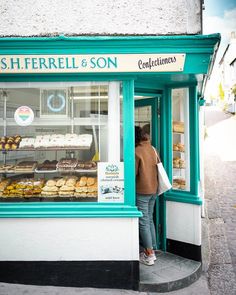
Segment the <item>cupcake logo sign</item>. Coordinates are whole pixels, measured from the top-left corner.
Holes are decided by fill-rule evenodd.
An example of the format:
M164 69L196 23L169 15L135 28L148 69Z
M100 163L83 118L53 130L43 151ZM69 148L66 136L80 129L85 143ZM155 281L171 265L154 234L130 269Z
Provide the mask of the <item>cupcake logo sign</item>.
M30 107L26 106L21 106L17 108L14 115L15 122L20 126L28 126L33 122L34 118L34 113L32 109Z
M109 174L109 173L113 174L117 174L117 173L119 170L118 166L113 164L109 165L106 167L106 173Z

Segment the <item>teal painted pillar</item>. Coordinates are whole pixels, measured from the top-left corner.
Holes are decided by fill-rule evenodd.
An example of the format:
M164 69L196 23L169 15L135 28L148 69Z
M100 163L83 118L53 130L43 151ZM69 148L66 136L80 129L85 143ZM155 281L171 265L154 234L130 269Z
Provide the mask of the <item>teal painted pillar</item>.
M128 81L123 81L123 135L124 165L124 170L125 202L128 205L135 206L135 148L134 125L134 83L133 79Z
M189 107L189 113L190 127L189 125L190 133L190 164L191 162L190 169L190 177L191 193L196 196L198 196L198 191L199 169L199 127L198 112L198 108L197 91L196 86L191 86L193 87L189 87L189 96L190 100Z

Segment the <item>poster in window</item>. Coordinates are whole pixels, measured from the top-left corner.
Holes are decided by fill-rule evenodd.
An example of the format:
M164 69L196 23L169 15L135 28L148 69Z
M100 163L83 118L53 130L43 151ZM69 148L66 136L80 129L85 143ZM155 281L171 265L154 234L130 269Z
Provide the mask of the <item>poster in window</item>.
M98 202L108 202L115 203L113 202L119 203L123 203L124 201L124 163L122 162L115 163L107 162L100 162L102 163L98 163Z

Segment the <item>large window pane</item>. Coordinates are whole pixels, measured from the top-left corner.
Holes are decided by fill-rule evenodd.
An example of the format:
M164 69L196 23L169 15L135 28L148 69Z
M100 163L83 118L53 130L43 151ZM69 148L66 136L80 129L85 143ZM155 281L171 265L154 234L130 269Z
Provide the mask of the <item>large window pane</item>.
M1 139L0 146L0 179L1 183L0 190L0 197L2 201L23 201L27 200L46 201L87 201L98 202L98 163L121 163L123 155L123 147L121 143L122 133L122 101L121 84L117 82L103 82L60 83L14 83L6 87L6 83L2 85L0 101L0 135Z
M181 88L177 89L172 89L172 133L173 153L172 151L173 159L173 189L178 190L183 190L190 191L190 184L189 149L189 95L188 88Z

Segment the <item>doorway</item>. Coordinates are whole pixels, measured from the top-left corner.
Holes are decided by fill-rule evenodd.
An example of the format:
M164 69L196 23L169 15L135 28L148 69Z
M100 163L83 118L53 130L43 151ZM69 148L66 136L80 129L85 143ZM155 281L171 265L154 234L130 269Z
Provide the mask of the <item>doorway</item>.
M160 132L160 102L161 96L141 96L135 95L135 126L138 126L147 128L150 130L150 134L151 144L160 152L160 139L161 141ZM163 228L164 228L164 204L163 197L158 197L156 203L155 211L154 216L154 221L156 230L157 244L158 249L165 250L165 240Z

